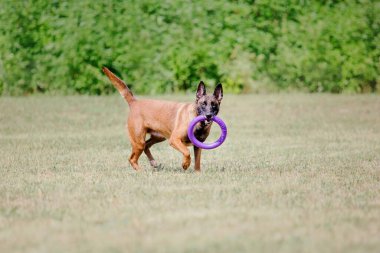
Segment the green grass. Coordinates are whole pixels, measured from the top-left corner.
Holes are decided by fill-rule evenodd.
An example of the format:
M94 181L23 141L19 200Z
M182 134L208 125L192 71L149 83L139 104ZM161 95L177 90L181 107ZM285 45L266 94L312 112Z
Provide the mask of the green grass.
M144 154L139 162L145 170L136 174L127 162L130 146L124 130L125 117L128 112L127 106L119 96L97 97L52 97L0 98L0 252L276 252L380 252L380 97L371 95L351 96L290 94L292 95L269 95L225 96L220 115L228 125L229 134L225 143L217 149L203 152L202 163L203 174L197 176L192 167L185 173L181 168L181 154L170 147L167 142L153 146L152 153L163 166L162 170L152 171ZM192 96L168 96L160 98L186 101L192 100ZM219 133L214 129L212 139Z

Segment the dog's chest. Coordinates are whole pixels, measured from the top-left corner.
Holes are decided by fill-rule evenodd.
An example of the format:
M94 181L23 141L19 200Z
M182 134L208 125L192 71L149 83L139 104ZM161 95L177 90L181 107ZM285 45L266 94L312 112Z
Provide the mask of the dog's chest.
M197 127L194 132L194 137L195 135L196 139L202 142L204 142L208 136L210 132L210 127ZM191 142L188 137L187 134L185 138L183 141L187 144L191 144Z
M196 129L194 133L194 135L198 140L202 142L205 141L208 136L210 131L208 130L210 129Z

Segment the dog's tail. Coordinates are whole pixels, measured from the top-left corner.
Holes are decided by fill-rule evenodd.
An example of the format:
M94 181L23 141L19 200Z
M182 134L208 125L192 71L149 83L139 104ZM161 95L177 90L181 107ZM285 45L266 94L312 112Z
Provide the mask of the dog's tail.
M103 71L107 76L110 80L114 86L119 92L124 99L130 104L134 101L136 100L132 93L125 83L107 68L105 67L102 68Z

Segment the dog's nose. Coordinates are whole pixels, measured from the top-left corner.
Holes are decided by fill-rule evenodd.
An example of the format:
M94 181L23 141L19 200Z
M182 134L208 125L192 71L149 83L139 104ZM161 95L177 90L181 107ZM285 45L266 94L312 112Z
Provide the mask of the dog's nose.
M212 114L206 114L206 117L209 121L212 117Z

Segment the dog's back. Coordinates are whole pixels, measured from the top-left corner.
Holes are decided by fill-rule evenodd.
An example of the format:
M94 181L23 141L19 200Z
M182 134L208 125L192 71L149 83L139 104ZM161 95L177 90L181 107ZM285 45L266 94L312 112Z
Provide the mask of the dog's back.
M137 100L130 104L130 111L128 119L128 124L134 124L141 119L148 132L153 131L159 133L167 139L169 139L171 134L178 126L181 123L187 126L191 119L195 117L195 112L193 104L189 103L182 103L170 101L155 100L147 99Z

